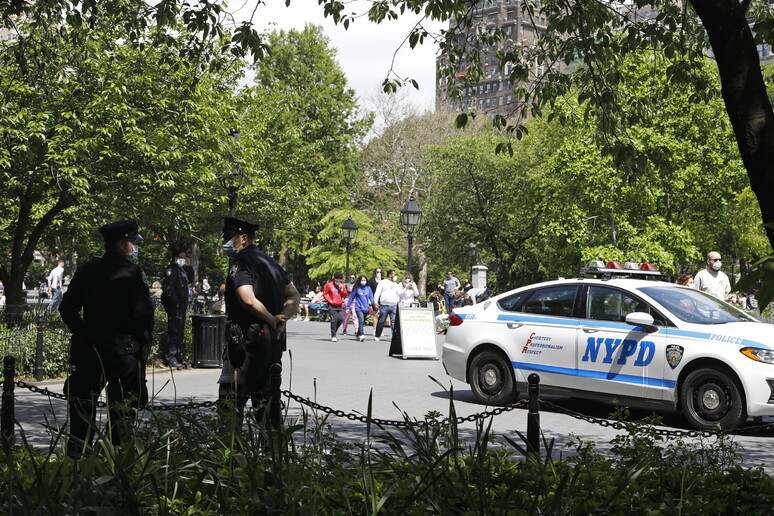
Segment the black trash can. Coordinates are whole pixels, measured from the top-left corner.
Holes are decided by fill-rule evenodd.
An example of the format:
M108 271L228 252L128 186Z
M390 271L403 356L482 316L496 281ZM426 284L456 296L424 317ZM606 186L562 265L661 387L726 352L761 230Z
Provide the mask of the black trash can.
M192 320L193 356L193 367L198 368L213 368L222 366L222 358L225 342L225 325L227 318L225 315L200 315L196 314L191 316Z

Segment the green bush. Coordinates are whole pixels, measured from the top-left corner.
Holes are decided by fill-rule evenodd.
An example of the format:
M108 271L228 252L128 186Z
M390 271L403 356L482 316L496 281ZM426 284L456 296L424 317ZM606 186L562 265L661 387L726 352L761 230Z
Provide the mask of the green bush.
M181 411L155 414L136 424L130 444L120 450L100 438L93 455L79 460L68 459L61 450L65 435L53 432L54 451L45 455L29 446L16 446L0 474L0 513L31 514L379 514L693 514L768 514L774 501L774 481L761 470L740 468L734 443L726 437L689 441L661 435L649 422L625 423L625 431L613 440L611 454L597 453L592 442L572 441L570 453L553 451L552 442L545 442L546 454L527 453L523 437L497 439L491 432L491 419L479 421L474 442L460 440L457 426L432 413L427 418L433 423L420 428L407 418L403 428L385 428L368 424L361 444L344 443L332 431L327 419L307 414L276 431L264 422L248 418L243 429L222 429L211 414Z

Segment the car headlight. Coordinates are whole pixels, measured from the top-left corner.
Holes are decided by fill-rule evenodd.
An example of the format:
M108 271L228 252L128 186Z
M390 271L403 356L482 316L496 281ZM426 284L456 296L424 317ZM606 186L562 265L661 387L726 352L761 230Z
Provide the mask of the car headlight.
M774 350L748 347L740 349L740 352L749 358L759 362L763 362L771 364L774 364Z

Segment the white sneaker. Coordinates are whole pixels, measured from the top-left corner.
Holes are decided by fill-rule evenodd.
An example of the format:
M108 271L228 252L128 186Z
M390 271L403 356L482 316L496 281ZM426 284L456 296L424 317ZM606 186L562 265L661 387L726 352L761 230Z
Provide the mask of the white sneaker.
M337 342L338 338L337 340L337 337L333 336L332 338L331 336L331 341L333 342Z
M374 340L378 342L379 340L380 342L380 337L376 337L375 335Z
M364 340L365 340L363 335L360 335L358 338L360 342L364 342Z
M307 317L302 320L306 321L310 321L310 319L311 318Z

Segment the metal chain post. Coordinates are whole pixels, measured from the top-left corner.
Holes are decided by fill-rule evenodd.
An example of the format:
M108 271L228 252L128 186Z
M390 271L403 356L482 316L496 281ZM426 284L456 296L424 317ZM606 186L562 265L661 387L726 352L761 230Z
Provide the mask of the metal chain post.
M38 316L36 350L35 370L34 371L36 381L42 381L44 376L43 357L43 324L44 316L42 311Z
M16 358L12 355L6 355L3 362L3 380L2 403L0 410L0 430L2 434L4 446L8 452L12 443L14 434L13 430L14 418L14 394L15 384L14 382Z
M281 384L282 366L278 363L270 365L270 395L269 418L271 424L274 429L279 429L281 421L281 393L280 388Z
M527 439L530 452L538 454L540 450L540 439L539 386L540 379L539 375L535 373L531 373L528 378L528 390L529 400L527 422Z

